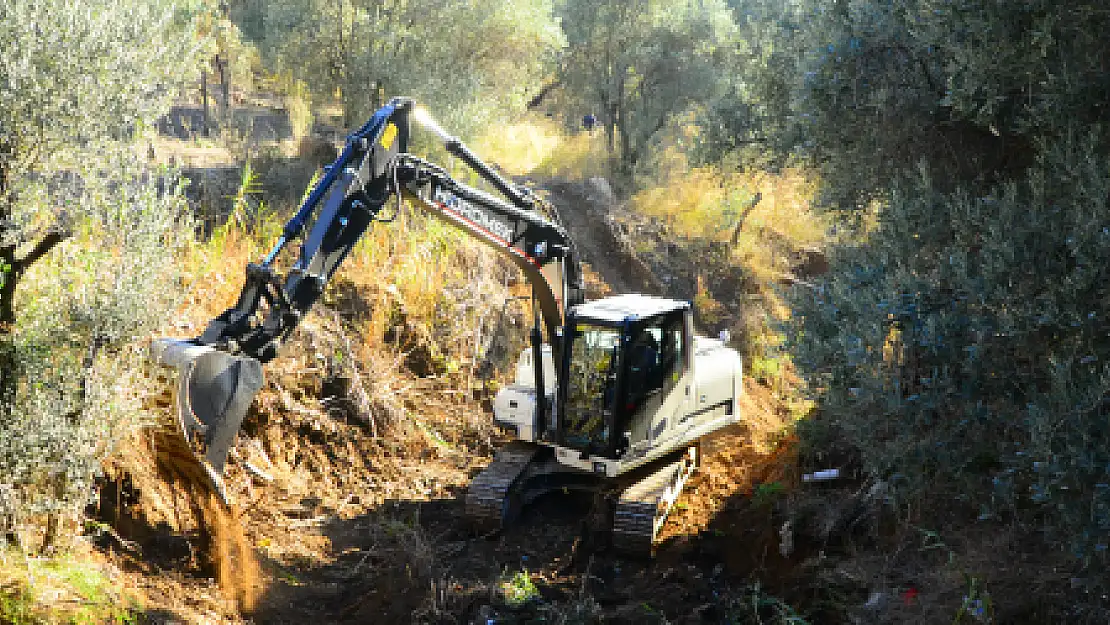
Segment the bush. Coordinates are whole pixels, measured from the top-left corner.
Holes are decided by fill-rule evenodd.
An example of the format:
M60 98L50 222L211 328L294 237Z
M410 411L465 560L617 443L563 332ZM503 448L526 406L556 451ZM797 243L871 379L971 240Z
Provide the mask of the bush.
M190 240L192 231L178 183L170 171L156 176L127 166L128 153L122 149L115 154L101 153L103 168L98 177L88 179L87 194L82 197L83 214L74 236L30 269L17 301L20 314L17 325L3 337L3 347L15 369L8 372L11 385L0 412L0 531L20 535L25 545L35 536L47 547L62 537L65 521L74 520L92 493L92 481L101 460L143 415L140 401L145 384L142 347L135 342L169 320L178 289L178 249Z
M935 186L951 191L957 186L986 185L1017 176L1032 163L1040 137L1061 138L1070 124L1095 125L1106 119L1108 40L1103 36L1110 18L1102 1L1002 0L892 0L885 2L739 0L733 4L743 32L741 60L731 92L710 107L703 144L708 159L736 150L750 157L749 145L765 146L778 153L800 156L820 170L826 202L843 209L856 209L888 191L890 181L923 161L933 174Z
M195 28L206 7L196 2L160 0L138 3L11 0L0 11L0 131L0 536L28 542L35 535L46 548L62 537L64 520L73 518L91 493L91 481L99 460L139 410L136 395L139 355L130 345L166 319L174 289L175 251L192 233L184 219L180 188L173 173L142 171L129 143L141 136L169 106L182 80L190 78L212 42Z
M868 473L899 485L903 497L920 499L930 493L973 506L981 518L1047 519L1048 535L1092 563L1104 561L1110 524L1110 347L1110 204L1110 173L1094 139L1067 138L1047 148L1025 178L981 194L938 191L929 178L919 176L896 185L864 242L836 251L831 270L816 292L801 293L796 302L795 362L810 380L812 391L823 399L824 419L810 425L810 441L834 431L853 447Z

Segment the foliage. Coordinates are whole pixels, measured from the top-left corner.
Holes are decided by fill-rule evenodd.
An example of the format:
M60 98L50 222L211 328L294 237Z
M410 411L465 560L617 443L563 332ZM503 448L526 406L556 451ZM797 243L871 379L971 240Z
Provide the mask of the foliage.
M190 14L200 6L164 0L124 3L95 0L77 5L57 0L11 0L0 7L0 41L7 52L0 62L0 134L9 181L67 149L104 138L125 136L139 127L149 127L174 95L172 87L194 67L189 64L198 54L198 42L192 38ZM5 188L6 196L15 190Z
M895 475L905 495L942 494L975 507L982 519L1012 516L1031 521L1030 511L1050 522L1044 527L1053 540L1071 547L1088 564L1102 566L1110 522L1110 433L1105 427L1110 379L1106 277L1110 236L1110 170L1098 155L1097 136L1069 137L1048 147L1024 179L995 187L985 195L940 191L925 175L896 186L867 241L838 250L831 274L821 283L817 296L799 298L796 362L808 373L828 417L813 427L831 427L856 449L868 472L887 479Z
M21 319L5 342L19 366L16 388L0 410L0 472L5 476L0 499L0 517L6 530L30 529L49 519L42 541L47 545L57 539L58 521L75 517L87 499L101 459L141 416L140 393L146 385L141 349L131 344L165 322L176 296L176 252L192 233L183 217L184 203L170 177L163 179L168 188L161 192L137 171L122 180L118 177L128 166L117 160L113 187L110 195L105 189L97 213L87 215L81 231L32 268L27 286L19 299Z
M522 570L512 574L504 573L498 584L499 593L503 602L509 607L518 608L540 598L539 592L528 571Z
M1108 84L1104 68L1110 46L1102 36L1110 16L1101 2L1058 3L1047 0L1009 2L1002 0L896 0L888 3L853 0L831 4L814 0L734 0L744 36L744 50L730 97L717 102L706 147L717 156L752 139L779 153L800 155L823 170L829 202L844 209L864 206L904 170L925 161L936 184L951 191L957 184L988 185L1018 173L1031 162L1038 136L1062 137L1070 124L1086 125L1101 119Z
M207 40L195 38L194 23L203 6L181 2L109 3L28 2L17 0L0 7L0 44L7 52L0 61L0 255L7 270L0 286L0 476L0 532L19 537L27 547L35 536L45 548L57 542L90 493L97 462L139 410L133 390L139 387L138 352L128 345L165 319L173 296L174 252L191 234L175 173L143 169L127 141L151 126L168 105L179 80L192 69Z
M23 592L13 592L3 588L0 592L0 621L14 625L36 625L47 622L40 615L36 614L31 601Z
M201 6L166 0L128 4L99 1L79 5L58 0L35 2L16 0L0 7L0 47L9 52L0 59L0 262L6 269L0 288L0 324L14 323L13 304L15 289L28 267L58 243L88 210L88 203L96 200L84 189L91 176L98 174L95 155L114 142L148 128L168 106L177 83L193 68L204 40L194 39L193 15ZM135 45L120 46L122 40Z
M619 171L627 176L646 153L652 139L674 116L713 99L721 82L719 74L730 56L735 32L731 16L724 2L717 0L693 2L661 2L653 0L610 0L604 1L564 0L558 8L569 45L561 64L560 78L568 101L568 110L595 114L605 129L610 155L619 155Z
M546 1L493 3L414 2L283 0L279 2L244 2L234 14L246 33L258 45L273 70L286 70L307 83L319 102L328 102L337 94L344 105L345 126L351 127L393 95L408 95L425 104L452 131L464 136L504 120L508 111L522 109L528 91L539 82L545 71L545 63L562 43L562 36Z
M821 207L841 211L838 233L843 246L829 253L832 274L795 294L796 335L789 346L822 409L823 419L807 425L805 440L812 444L841 439L853 445L866 471L897 486L902 496L931 508L967 509L984 521L1006 517L1037 528L1056 545L1068 547L1091 573L1103 568L1108 518L1105 412L1107 343L1103 326L1108 181L1105 101L1110 78L1105 68L1110 46L1103 36L1110 14L1100 2L921 0L819 2L815 0L733 0L742 40L726 96L713 101L701 119L697 155L703 162L810 166L819 176Z

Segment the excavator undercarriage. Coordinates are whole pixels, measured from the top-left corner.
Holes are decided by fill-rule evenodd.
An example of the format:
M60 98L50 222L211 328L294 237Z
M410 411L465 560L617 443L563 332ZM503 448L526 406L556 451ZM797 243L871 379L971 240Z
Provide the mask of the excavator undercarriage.
M569 468L555 460L550 448L515 441L498 450L492 463L473 479L465 499L466 515L477 530L490 532L502 529L513 522L521 509L545 494L573 489L594 493L594 510L590 517L596 526L589 529L593 534L604 536L613 548L628 555L649 556L653 554L661 528L681 493L686 482L698 466L699 448L696 444L648 466L615 479L601 477Z

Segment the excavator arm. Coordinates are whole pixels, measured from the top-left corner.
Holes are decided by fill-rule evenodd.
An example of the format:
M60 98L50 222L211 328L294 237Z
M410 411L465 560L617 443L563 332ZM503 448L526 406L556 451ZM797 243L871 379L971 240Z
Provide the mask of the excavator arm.
M447 151L464 162L502 195L503 199L457 181L442 167L408 153L410 124L415 108L412 100L397 97L375 113L363 127L349 136L344 150L315 185L265 260L247 266L244 286L236 303L211 321L200 336L190 340L159 339L151 347L156 362L181 369L177 398L179 425L187 440L204 453L197 455L223 495L221 476L228 452L248 408L262 384L261 364L276 357L279 349L322 294L330 279L372 223L391 221L404 199L499 251L523 271L533 288L533 296L557 362L565 310L583 300L582 277L574 245L563 228L540 213L544 203L537 197L509 182L430 120L428 126L443 139ZM276 261L294 246L298 255L284 275L276 267ZM542 340L538 312L531 340L538 357ZM537 388L543 388L542 368L537 368Z
M286 225L281 238L263 262L247 265L245 285L236 304L214 319L195 343L267 362L276 356L277 350L316 301L351 249L373 221L390 221L381 216L391 202L405 198L435 216L500 251L523 270L535 289L550 340L554 339L566 305L582 301L581 275L571 242L564 229L536 212L541 200L511 184L452 137L445 142L447 148L507 197L511 203L454 180L443 168L407 153L412 100L397 98L378 111L365 126L350 137L342 154L326 171L293 218ZM283 277L275 270L274 261L312 223L299 248L299 257Z

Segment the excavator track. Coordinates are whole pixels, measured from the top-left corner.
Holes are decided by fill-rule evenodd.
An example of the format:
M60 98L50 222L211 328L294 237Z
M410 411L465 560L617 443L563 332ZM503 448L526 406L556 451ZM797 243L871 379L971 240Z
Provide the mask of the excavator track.
M622 492L615 505L611 538L613 548L626 554L638 556L652 556L659 531L680 494L686 482L696 469L699 460L697 446L691 446L682 458L645 477Z
M496 452L493 462L472 480L465 499L465 513L470 522L480 531L491 531L499 529L512 519L514 508L512 489L514 485L540 450L536 445L516 442L509 444Z

